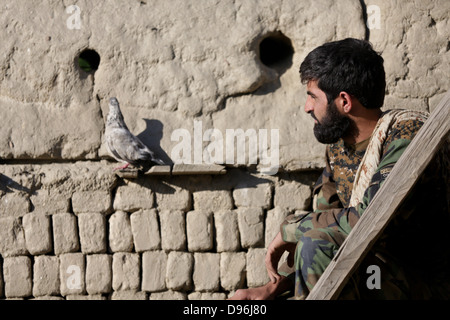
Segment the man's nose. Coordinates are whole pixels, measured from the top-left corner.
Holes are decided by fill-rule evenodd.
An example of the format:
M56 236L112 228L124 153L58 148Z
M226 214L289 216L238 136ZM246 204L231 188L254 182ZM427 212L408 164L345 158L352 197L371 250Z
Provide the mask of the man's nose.
M314 110L313 105L311 102L310 96L309 98L308 96L305 103L304 110L307 114L308 113L312 112Z

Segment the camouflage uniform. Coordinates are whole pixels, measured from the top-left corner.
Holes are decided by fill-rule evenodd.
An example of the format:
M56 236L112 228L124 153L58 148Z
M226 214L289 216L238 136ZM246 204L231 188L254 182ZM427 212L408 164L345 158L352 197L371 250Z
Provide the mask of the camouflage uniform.
M450 285L448 273L450 252L449 247L450 234L447 229L450 224L448 198L448 167L448 143L434 158L412 191L402 204L396 215L342 292L340 298L383 299L450 298ZM390 130L383 144L381 160L361 201L355 208L349 205L355 174L366 151L369 139L354 146L346 145L342 139L326 147L326 167L317 182L313 191L314 199L313 212L305 214L289 216L281 226L283 241L297 243L294 266L295 274L285 265L279 270L281 274L292 278L295 282L295 298L304 299L316 283L385 180L393 167L423 124L421 120L409 120L396 123ZM371 264L379 267L381 272L381 290L369 289L366 284L368 277L367 268Z

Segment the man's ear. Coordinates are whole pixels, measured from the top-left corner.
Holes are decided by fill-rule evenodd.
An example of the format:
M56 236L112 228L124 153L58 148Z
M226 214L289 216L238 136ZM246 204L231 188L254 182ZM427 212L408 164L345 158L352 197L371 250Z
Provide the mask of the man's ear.
M353 105L353 99L351 95L344 91L341 91L338 96L336 100L335 99L336 104L341 111L346 114L350 113L352 109Z

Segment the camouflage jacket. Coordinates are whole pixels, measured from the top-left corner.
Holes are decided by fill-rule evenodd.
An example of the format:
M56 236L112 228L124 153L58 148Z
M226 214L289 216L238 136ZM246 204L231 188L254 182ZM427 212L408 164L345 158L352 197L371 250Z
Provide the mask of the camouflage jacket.
M427 286L417 279L422 279L426 282L436 284L441 287L448 277L450 251L445 243L449 244L450 234L446 229L450 223L448 182L449 156L447 144L433 159L397 212L395 217L373 249L393 266L397 265L407 269L410 278L423 292ZM349 206L351 194L356 172L366 151L368 140L350 147L341 139L337 143L326 146L326 165L313 190L314 199L313 211L306 214L288 216L281 228L283 240L289 242L298 242L302 234L314 228L322 228L331 227L347 236L359 219L376 193L383 184L393 167L423 124L423 121L415 119L394 123L383 143L381 160L361 201L356 207ZM426 296L433 297L446 295L450 285L445 285L449 287L437 289L438 293L427 290ZM425 296L420 294L420 298Z

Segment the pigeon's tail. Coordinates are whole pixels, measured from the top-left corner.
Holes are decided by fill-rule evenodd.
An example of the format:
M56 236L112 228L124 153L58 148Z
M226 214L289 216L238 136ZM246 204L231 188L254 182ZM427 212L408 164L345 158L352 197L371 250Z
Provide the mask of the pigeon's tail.
M147 172L151 168L156 165L167 165L165 162L158 158L154 157L151 157L153 158L143 161L139 161L139 162L134 164L134 166L138 167L140 171Z
M154 164L163 165L167 165L164 161L158 158L154 158L156 157L152 158L152 162L156 163Z

